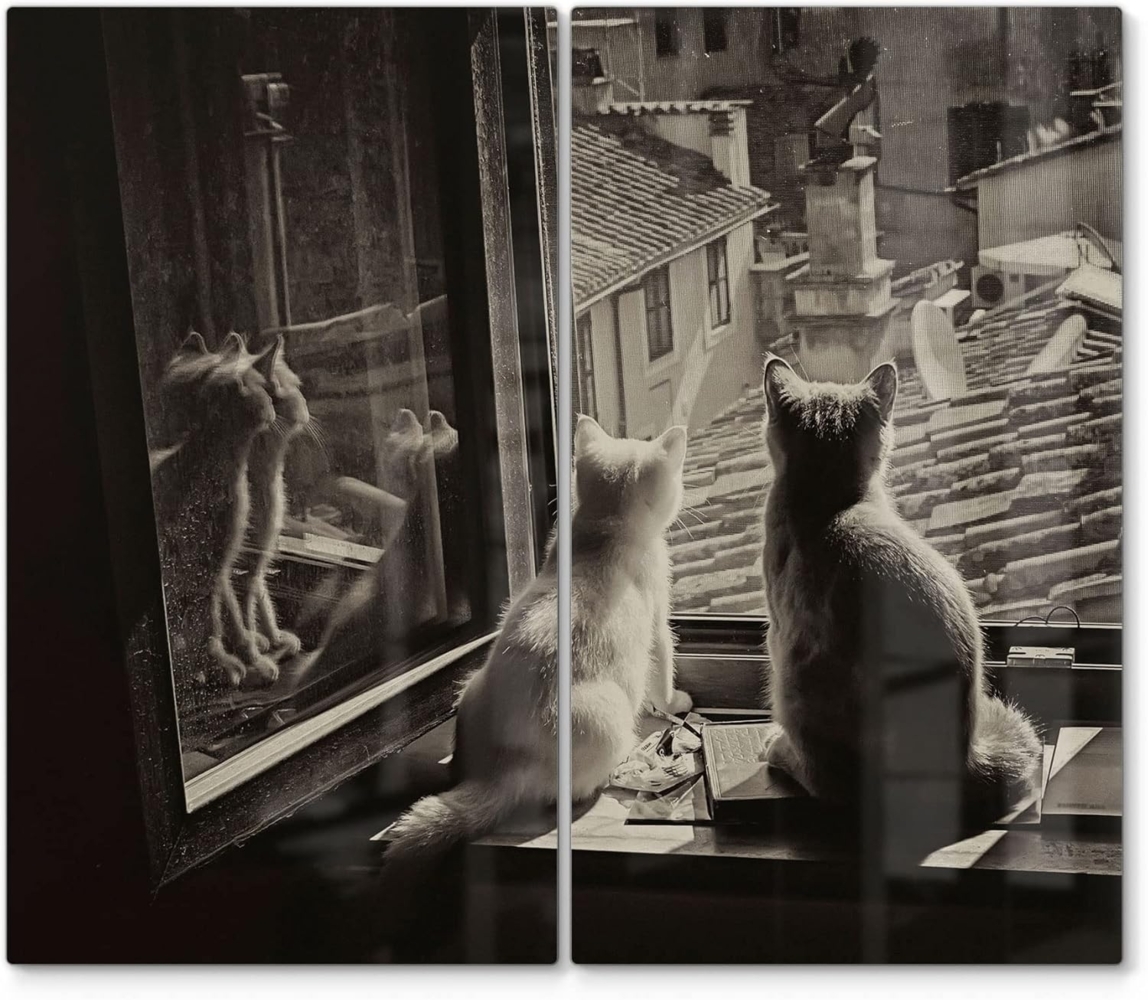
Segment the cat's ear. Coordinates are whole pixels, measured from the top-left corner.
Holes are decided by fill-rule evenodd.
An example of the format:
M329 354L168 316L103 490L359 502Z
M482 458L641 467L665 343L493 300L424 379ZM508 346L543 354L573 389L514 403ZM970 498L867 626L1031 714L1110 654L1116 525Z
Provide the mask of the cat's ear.
M225 337L220 349L220 353L225 356L233 356L241 353L246 349L246 345L242 337L236 331L232 331Z
M253 363L255 370L267 380L271 380L275 365L283 348L283 337L278 337L274 343L257 356Z
M763 388L768 419L773 423L784 409L788 400L790 379L796 375L788 363L776 355L769 355L766 361L763 374Z
M392 432L399 433L417 430L422 431L422 426L416 414L408 408L403 407L397 413L392 423Z
M594 419L586 415L578 415L575 431L574 450L575 457L582 455L593 442L607 440L609 436Z
M680 468L684 461L687 443L687 429L683 426L675 426L670 428L661 435L658 440L674 468Z
M177 352L177 356L183 356L188 357L205 355L209 353L205 342L202 336L196 331L191 331L181 345Z
M898 388L898 375L895 363L890 361L882 364L875 368L866 378L865 382L875 394L882 422L887 422L892 414Z

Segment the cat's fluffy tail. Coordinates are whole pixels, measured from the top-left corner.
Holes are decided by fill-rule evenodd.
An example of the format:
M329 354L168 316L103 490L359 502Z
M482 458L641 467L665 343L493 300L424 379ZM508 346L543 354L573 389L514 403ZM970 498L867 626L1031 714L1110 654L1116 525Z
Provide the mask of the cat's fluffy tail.
M437 855L457 844L480 836L491 831L526 798L528 783L520 772L511 770L494 781L467 779L448 791L420 799L399 819L391 830L392 840L387 852L388 866L424 859Z
M970 754L972 769L979 779L988 785L1008 785L1031 776L1043 757L1043 746L1035 725L1027 715L1014 705L995 697L987 696L980 701Z

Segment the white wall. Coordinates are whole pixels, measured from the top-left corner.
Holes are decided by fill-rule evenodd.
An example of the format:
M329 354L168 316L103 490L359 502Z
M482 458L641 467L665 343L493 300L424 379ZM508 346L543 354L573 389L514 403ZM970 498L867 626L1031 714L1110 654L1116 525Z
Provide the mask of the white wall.
M617 434L620 428L621 412L618 389L617 354L614 328L613 299L603 299L591 306L591 333L594 367L595 392L599 423L612 434Z
M643 294L636 290L620 293L618 307L621 332L620 344L624 374L626 434L636 437L652 437L675 423L686 423L692 430L706 425L719 411L740 397L748 385L755 384L760 372L761 350L756 333L755 307L749 269L753 259L753 224L745 224L726 236L731 308L729 324L714 331L710 319L705 246L673 260L669 266L675 350L663 359L649 363ZM597 303L590 308L599 419L604 427L616 434L620 425L613 303L612 299Z
M1054 155L982 180L978 192L979 249L988 249L1049 235L1069 229L1078 221L1090 224L1104 236L1122 241L1122 142L1118 139L1105 141L1075 151Z

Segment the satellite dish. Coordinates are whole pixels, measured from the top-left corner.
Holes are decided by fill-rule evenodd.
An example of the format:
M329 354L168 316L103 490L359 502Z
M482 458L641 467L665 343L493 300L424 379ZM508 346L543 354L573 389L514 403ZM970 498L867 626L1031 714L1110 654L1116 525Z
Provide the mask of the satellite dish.
M964 363L950 318L945 311L929 300L921 300L914 307L911 314L912 347L915 366L930 400L950 399L968 391Z
M1088 332L1085 318L1080 313L1074 313L1061 323L1052 337L1027 368L1026 375L1033 375L1047 373L1065 368L1072 362L1076 352Z

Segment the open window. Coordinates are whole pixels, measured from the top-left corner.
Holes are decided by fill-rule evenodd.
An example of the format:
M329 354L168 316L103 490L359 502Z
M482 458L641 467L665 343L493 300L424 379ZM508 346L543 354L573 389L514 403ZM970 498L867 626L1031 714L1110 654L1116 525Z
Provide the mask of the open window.
M703 8L702 12L703 30L703 44L704 52L708 54L712 53L723 52L727 49L728 43L727 30L728 10L723 8Z
M554 176L553 108L543 11L264 11L108 12L104 23L152 500L156 564L163 593L143 594L129 621L134 705L149 802L156 880L168 879L448 717L456 683L495 635L500 607L532 579L550 530L554 473Z
M679 54L681 47L681 29L678 10L674 8L659 8L655 11L654 18L655 52L657 57L674 56Z
M711 136L709 147L688 130L688 117L714 111L702 102L667 102L625 116L615 112L575 126L572 166L575 310L595 316L594 356L576 339L577 363L593 369L604 419L612 433L655 434L683 420L689 426L684 523L671 533L675 610L685 651L694 637L711 654L727 639L757 656L769 614L761 574L763 500L773 475L762 435L761 363L766 349L780 354L802 373L806 328L836 309L846 330L865 310L845 302L893 257L885 308L892 303L878 358L895 356L901 371L889 485L904 518L958 568L971 589L996 661L1004 661L1009 644L1076 645L1078 661L1118 665L1123 594L1121 461L1122 327L1116 314L1061 286L1082 267L1097 267L1119 285L1118 153L1100 154L1083 142L1048 154L1044 165L990 166L980 185L980 247L972 232L964 261L929 258L935 229L907 211L896 219L897 243L884 244L870 202L857 202L861 230L835 224L836 210L810 213L804 201L822 196L801 163L803 182L780 208L810 218L800 246L759 261L742 249L745 218L771 211L766 192L702 170L701 153L720 167L729 151ZM911 85L896 78L915 37L928 37L931 14L921 13L881 53L877 80L883 106L906 106L932 93L927 72ZM986 133L1007 144L1015 126L1001 97L963 109L951 134L949 156L980 157ZM762 10L763 25L778 52L798 47L802 17L795 7ZM917 307L921 304L945 329L949 374L927 348ZM875 156L924 163L924 147L887 130ZM1016 291L996 303L977 302L977 286L984 273L1013 281ZM839 280L802 303L793 291L814 267ZM714 222L699 206L726 203L725 235L704 230ZM757 144L747 143L748 176L770 176ZM604 193L593 179L608 157L612 190ZM697 346L698 333L725 320L731 328ZM644 331L629 302L635 288L644 294ZM648 372L649 362L668 354L673 345L675 365ZM756 124L774 112L758 102L747 114ZM748 672L742 690L756 704L755 678ZM1038 180L1042 197L1016 208ZM1050 630L1032 622L1059 607ZM953 229L966 223L957 206L950 206ZM678 237L661 224L670 217L683 226ZM1090 217L1062 222L1075 209ZM672 278L675 299L663 294Z

